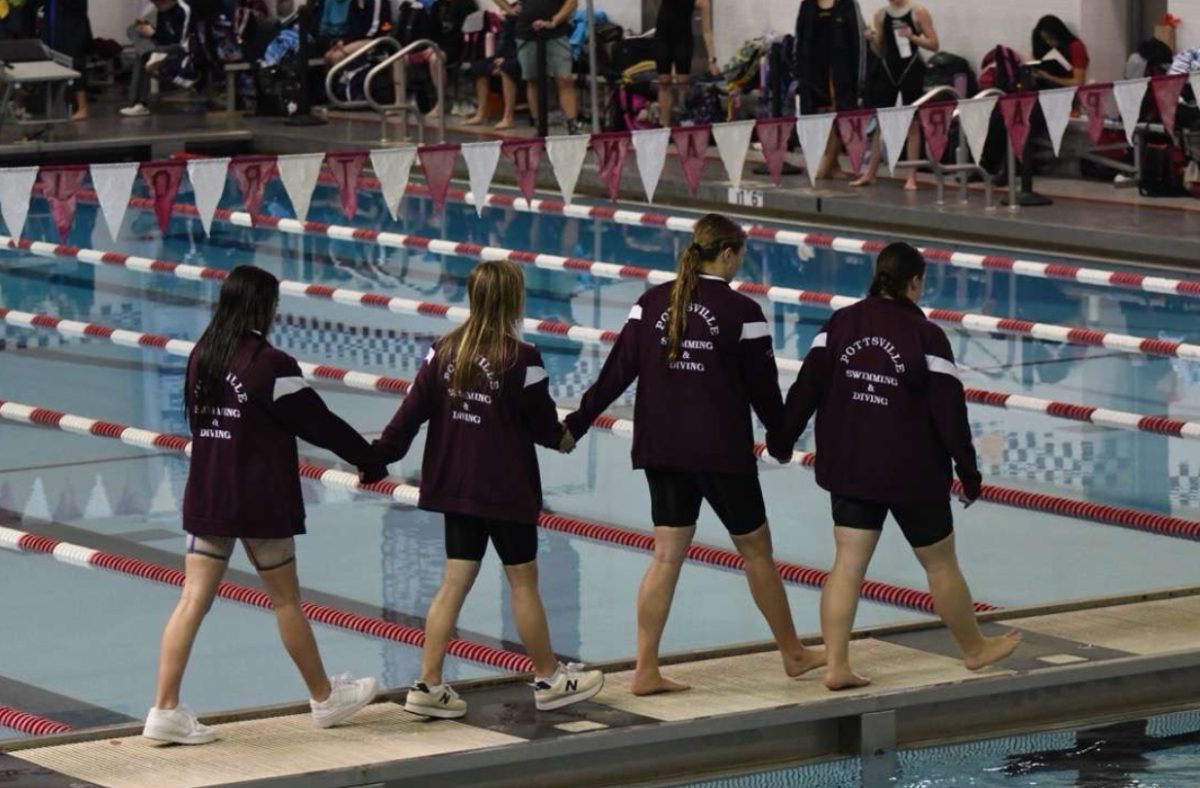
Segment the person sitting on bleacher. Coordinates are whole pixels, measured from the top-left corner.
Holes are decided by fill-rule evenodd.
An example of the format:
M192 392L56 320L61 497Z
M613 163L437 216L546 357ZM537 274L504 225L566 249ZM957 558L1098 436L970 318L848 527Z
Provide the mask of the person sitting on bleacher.
M344 24L340 26L340 34L330 36L332 43L325 55L326 63L331 66L343 60L364 47L373 40L388 34L392 29L391 3L387 0L326 0L326 8L345 6ZM323 26L321 34L327 34Z
M151 0L129 29L129 36L138 55L130 87L132 105L119 111L125 117L139 117L149 115L150 78L168 79L178 86L188 89L194 86L195 80L191 78L192 58L190 50L192 15L191 9L185 0Z
M469 73L475 78L477 105L477 112L465 121L463 125L481 125L488 121L488 104L493 78L499 77L503 99L503 115L495 127L496 131L513 128L518 85L522 76L517 54L516 31L516 15L509 14L504 17L496 37L495 50L491 57L485 57L472 63Z

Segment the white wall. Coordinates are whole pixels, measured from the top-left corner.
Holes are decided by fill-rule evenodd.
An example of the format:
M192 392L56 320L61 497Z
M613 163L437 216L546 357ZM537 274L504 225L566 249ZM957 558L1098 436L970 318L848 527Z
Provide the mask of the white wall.
M1088 47L1091 61L1088 73L1088 81L1107 81L1121 78L1128 55L1128 36L1125 31L1129 25L1128 0L1080 0L1088 6L1087 13L1082 20L1082 28L1075 30Z
M126 31L135 17L144 7L148 0L93 0L89 4L89 17L95 37L112 39L122 43L128 41Z
M1169 11L1183 20L1177 31L1177 46L1181 49L1200 47L1200 0L1170 0Z

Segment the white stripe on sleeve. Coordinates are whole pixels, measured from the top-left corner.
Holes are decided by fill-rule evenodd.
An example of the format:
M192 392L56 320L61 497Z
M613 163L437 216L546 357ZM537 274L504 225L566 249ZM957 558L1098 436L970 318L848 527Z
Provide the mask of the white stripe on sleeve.
M530 387L548 379L548 374L543 367L530 366L526 368L525 387Z
M742 327L741 340L743 341L759 339L769 337L770 333L768 324L765 322L756 322L752 323L745 323Z
M434 360L436 352L434 348L431 347L427 353L424 360L425 363L430 363Z
M310 388L309 383L300 377L283 377L276 379L273 392L273 400L277 401L282 398L306 389Z
M954 363L942 357L931 355L926 355L925 358L927 366L930 372L944 374L959 379L958 369Z
M635 304L631 309L627 319L630 320L640 320L642 317L642 307Z
M809 349L823 348L827 347L827 332L820 332L814 339Z

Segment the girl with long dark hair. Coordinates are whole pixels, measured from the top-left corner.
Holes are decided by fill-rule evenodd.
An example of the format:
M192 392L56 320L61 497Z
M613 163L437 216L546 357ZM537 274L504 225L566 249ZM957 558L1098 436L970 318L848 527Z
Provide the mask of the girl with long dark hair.
M378 691L375 678L327 677L311 628L301 609L293 536L305 533L305 513L299 480L296 437L328 450L361 469L377 466L376 454L359 434L333 413L304 379L297 362L265 339L276 313L280 285L272 274L251 266L238 266L223 283L213 318L190 356L185 380L184 399L193 440L190 468L183 503L183 526L187 534L186 577L180 599L162 635L155 704L149 712L143 735L153 740L184 744L202 744L214 740L216 734L178 701L183 675L196 634L215 597L236 542L240 541L271 599L281 639L308 688L314 723L321 728L336 725L371 702Z
M489 542L494 546L509 580L515 624L534 666L534 698L538 710L553 710L589 699L604 687L603 672L559 664L551 645L545 613L537 584L538 519L543 499L535 444L569 453L575 443L559 422L544 364L536 348L520 341L525 287L522 271L513 263L489 261L475 266L466 282L471 313L466 322L433 345L410 390L376 446L385 462L403 459L424 422L429 422L422 467L419 507L444 514L446 562L442 583L428 609L420 677L407 692L405 709L427 717L458 718L466 714L467 703L442 680L445 656L460 610L477 576ZM368 484L383 476L379 473L362 476Z
M638 592L637 664L632 684L634 694L643 695L689 689L663 676L659 668L659 647L683 561L693 537L702 502L707 500L730 534L743 560L752 595L779 646L787 675L798 676L823 663L823 653L805 648L797 638L787 598L775 562L753 447L752 409L769 429L777 428L783 410L768 323L759 304L728 287L743 262L746 236L740 226L725 217L711 213L697 221L692 240L678 262L676 279L648 290L636 303L598 378L565 423L576 440L583 436L596 418L637 379L632 459L635 468L644 469L650 491L656 550Z
M1040 19L1033 30L1031 44L1033 60L1042 62L1040 66L1033 69L1040 86L1049 88L1079 86L1085 84L1090 58L1087 47L1068 27L1062 19L1053 15L1046 15ZM1055 51L1066 61L1066 66L1056 58L1047 58Z
M958 565L949 500L953 468L963 484L963 501L968 505L980 496L982 482L971 437L964 391L946 335L916 306L924 286L925 260L908 244L894 243L880 252L867 299L834 313L816 337L797 380L789 392L780 429L768 432L768 450L780 462L790 457L796 441L816 412L817 482L831 494L837 557L821 596L822 629L828 657L824 683L832 691L867 685L869 680L851 671L848 649L860 589L887 515L892 514L925 570L936 610L961 649L966 667L976 670L1006 658L1019 645L1018 633L985 638L975 618L969 589Z

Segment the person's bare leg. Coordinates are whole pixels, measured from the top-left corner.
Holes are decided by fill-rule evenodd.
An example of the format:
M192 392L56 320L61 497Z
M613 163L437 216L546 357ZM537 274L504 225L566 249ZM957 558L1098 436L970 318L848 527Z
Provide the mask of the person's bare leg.
M920 131L918 125L915 123L910 127L907 142L907 155L910 160L916 160L920 158ZM905 190L910 191L916 191L918 187L917 172L916 168L909 168L909 173L904 186Z
M503 102L503 117L495 126L495 130L504 130L512 128L515 124L514 116L517 97L517 85L514 79L507 74L502 72L501 79Z
M76 108L71 116L71 120L75 121L86 120L89 116L89 112L87 96L85 90L77 90L75 93L75 102Z
M182 678L199 628L212 603L227 568L227 562L199 554L188 554L185 561L185 579L180 598L165 627L162 636L154 707L160 709L173 709L178 705Z
M578 110L577 93L572 75L557 77L556 82L560 106L566 121L576 121L578 117Z
M536 79L526 81L527 102L532 122L535 127L537 126L539 115L537 88Z
M656 526L654 530L655 542L654 554L639 587L637 603L637 659L631 690L636 696L687 690L690 686L664 678L659 669L659 648L685 555L696 530L693 525L686 527L674 527Z
M504 566L511 590L514 622L519 636L534 664L536 676L544 678L552 676L557 669L558 661L551 647L547 621L538 586L538 573L536 560L524 564Z
M446 652L464 601L478 574L480 562L455 559L448 559L444 570L442 584L431 602L426 616L425 639L422 655L420 680L428 686L440 685L443 680L443 669Z
M489 77L485 76L477 77L475 84L476 92L477 111L474 114L463 121L463 125L479 125L485 123L487 119L487 105L490 95Z
M950 631L962 653L966 667L972 670L978 670L1008 657L1020 644L1021 634L1014 630L1000 636L987 637L982 634L974 611L969 587L962 573L956 556L954 535L952 534L938 543L914 550L926 572L931 595L934 599L935 610Z
M779 649L787 675L797 677L826 663L823 649L807 649L797 637L788 599L773 556L773 550L769 526L765 523L750 533L732 536L733 541L744 562L747 580L756 605L766 620Z
M658 77L658 101L660 122L663 127L668 127L670 124L670 119L673 111L674 93L671 74L660 74Z
M835 135L831 134L827 143L826 149L821 159L816 175L817 180L846 178L846 173L840 168L839 159L839 148L838 141Z
M302 612L296 561L292 561L282 566L258 572L264 587L271 598L282 643L299 671L312 699L321 702L327 700L332 689L310 624Z
M833 568L822 589L821 602L821 626L826 649L827 661L824 682L829 690L839 690L865 686L870 683L868 679L853 672L850 665L849 654L850 635L857 609L862 582L882 532L834 525L836 552Z
M878 172L882 162L881 157L882 146L881 141L881 134L877 131L872 137L870 161L866 172L851 182L849 186L856 187L867 186L875 183Z

